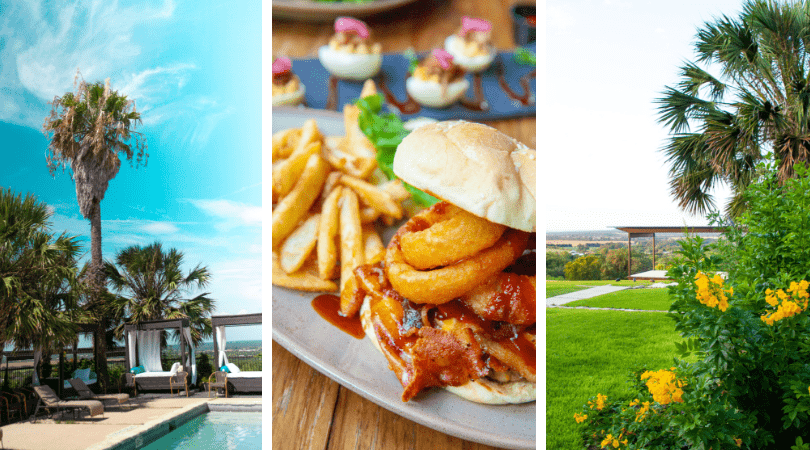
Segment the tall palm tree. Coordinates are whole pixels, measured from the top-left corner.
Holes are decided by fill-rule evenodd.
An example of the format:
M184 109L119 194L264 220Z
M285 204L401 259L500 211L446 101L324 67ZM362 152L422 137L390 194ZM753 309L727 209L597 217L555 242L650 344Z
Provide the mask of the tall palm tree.
M119 294L115 316L123 318L129 323L153 320L186 318L190 321L192 342L196 345L200 344L204 337L210 337L212 333L210 315L215 309L215 302L206 292L187 299L187 295L198 289L204 289L210 281L210 273L207 268L198 265L187 273L182 272L183 253L173 248L164 253L161 243L156 242L148 246L132 246L118 252L115 264L109 262L105 264L108 280L112 288ZM116 330L117 337L123 336L123 322Z
M716 207L710 190L725 181L733 191L733 196L726 208L727 215L736 216L745 209L742 193L755 177L755 168L758 162L772 160L776 163L779 179L783 181L793 176L793 164L810 159L810 24L810 4L803 1L780 2L748 0L737 18L722 16L698 29L694 46L697 56L696 62L686 62L680 70L681 79L675 88L667 86L659 102L659 121L669 127L672 135L663 150L670 166L671 192L678 200L681 208L693 213L704 213Z
M13 342L16 348L58 348L74 340L76 335L74 322L77 311L76 261L80 249L75 236L69 236L64 233L56 237L49 230L51 213L47 206L28 193L25 197L0 187L0 353L7 342Z
M43 128L50 141L48 149L47 163L52 175L60 167L64 170L69 165L76 185L77 198L81 214L91 222L91 268L87 281L90 303L98 303L102 301L105 288L101 242L101 226L100 203L103 199L110 180L116 176L119 170L122 157L138 166L146 163L147 157L145 139L141 133L133 131L141 119L134 102L111 90L108 78L104 83L98 82L89 84L82 80L76 85L76 90L54 98L50 115L45 121ZM105 387L109 385L104 334L108 326L107 320L101 317L93 340L98 375Z

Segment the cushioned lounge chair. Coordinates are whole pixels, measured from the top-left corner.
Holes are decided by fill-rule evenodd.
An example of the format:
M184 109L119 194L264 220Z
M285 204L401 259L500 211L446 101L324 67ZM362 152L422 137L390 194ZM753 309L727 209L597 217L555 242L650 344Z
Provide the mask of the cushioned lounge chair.
M49 386L43 385L33 387L36 394L39 398L33 417L36 422L36 416L41 407L49 412L49 415L53 409L57 414L63 410L72 410L75 418L80 411L87 409L91 418L98 415L103 415L104 410L103 405L99 400L76 400L66 401L59 398Z
M69 382L78 395L81 400L98 400L103 403L106 400L112 400L118 405L128 402L130 398L129 394L124 393L114 394L94 394L89 388L81 379L70 379Z

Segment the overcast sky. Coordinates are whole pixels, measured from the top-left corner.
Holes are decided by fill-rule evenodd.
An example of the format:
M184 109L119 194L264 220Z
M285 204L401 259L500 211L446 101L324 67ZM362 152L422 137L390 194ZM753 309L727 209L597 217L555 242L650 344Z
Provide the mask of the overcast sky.
M736 16L741 8L742 1L572 0L546 0L546 104L540 113L541 125L539 140L540 166L545 165L546 221L547 231L597 230L620 225L706 225L706 218L690 216L680 210L669 193L668 170L661 150L668 136L667 130L657 122L655 99L660 98L665 86L674 86L678 80L679 68L685 60L694 60L692 45L697 27L721 15ZM722 208L728 196L728 190L716 192L716 204Z
M89 222L80 215L70 171L50 177L45 159L48 142L40 129L54 97L72 91L77 68L88 83L110 78L112 89L135 100L144 122L137 130L146 134L149 156L147 166L134 170L126 162L111 183L101 204L103 255L111 261L117 251L132 245L149 245L156 240L185 253L186 271L201 263L213 274L207 290L217 302L216 314L260 313L262 306L261 243L261 2L241 2L237 5L218 1L58 1L0 1L0 185L20 193L32 193L54 210L52 231L79 235L89 258ZM229 339L261 339L261 332L254 329L229 331Z

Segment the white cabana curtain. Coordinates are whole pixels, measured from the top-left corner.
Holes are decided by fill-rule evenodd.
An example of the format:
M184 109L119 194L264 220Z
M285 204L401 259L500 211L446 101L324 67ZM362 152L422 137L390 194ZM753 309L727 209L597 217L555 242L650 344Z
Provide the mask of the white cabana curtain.
M37 369L40 362L42 358L42 350L37 348L34 352L34 370L32 376L32 386L40 386L40 380L37 373Z
M136 346L137 340L137 330L132 330L127 335L129 350L129 354L127 355L130 369L137 366L137 350Z
M215 328L215 339L217 340L217 344L219 353L216 357L217 359L217 363L216 370L218 370L224 365L228 364L227 356L225 351L226 345L226 339L225 326L219 326Z
M187 361L183 363L185 367L191 367L191 384L196 384L196 361L195 348L192 342L190 330L189 328L183 328L183 334L185 338L186 342L188 342L190 351L187 356Z
M140 330L138 333L138 348L141 364L144 368L146 372L163 372L160 357L160 346L161 330Z

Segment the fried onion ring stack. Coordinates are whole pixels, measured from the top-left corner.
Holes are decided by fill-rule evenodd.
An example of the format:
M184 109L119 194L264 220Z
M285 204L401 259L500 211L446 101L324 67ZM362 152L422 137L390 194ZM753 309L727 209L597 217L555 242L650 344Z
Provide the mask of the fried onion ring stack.
M443 201L417 214L401 227L389 243L383 262L356 268L353 295L364 298L360 316L367 334L385 356L404 388L402 400L406 402L428 387L443 387L469 400L493 404L520 403L534 400L536 388L536 284L534 258L534 151L486 126L464 122L445 122L420 128L409 135L398 148L394 163L395 174L414 185L424 171L425 155L448 161L442 177L422 177L433 181L417 187L443 198L468 176L477 175L478 180L489 180L467 194L467 200ZM397 170L399 157L420 161L406 170ZM503 208L512 210L514 214L504 213Z

